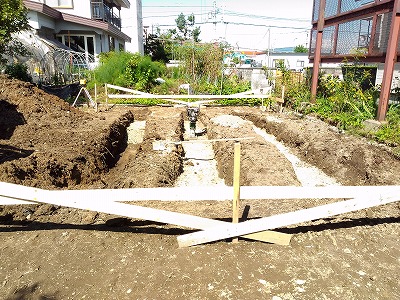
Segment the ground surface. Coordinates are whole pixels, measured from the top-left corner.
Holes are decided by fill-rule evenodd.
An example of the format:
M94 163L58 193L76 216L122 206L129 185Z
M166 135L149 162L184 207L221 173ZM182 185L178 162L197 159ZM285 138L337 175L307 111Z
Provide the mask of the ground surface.
M176 237L192 229L49 205L0 206L0 299L300 299L400 299L400 236L400 204L396 203L371 209L279 229L279 231L293 234L290 246L285 246L242 240L236 244L223 241L187 248L178 248ZM193 185L193 193L202 188L179 175L189 166L200 166L195 173L214 177L201 172L202 161L212 160L208 151L205 157L186 157L183 145L170 145L167 151L153 151L153 141L187 139L185 129L186 113L184 108L170 107L102 107L99 113L71 108L62 101L27 84L0 77L0 181L50 189L120 188L135 187L169 187L188 184ZM207 129L207 135L199 138L217 139L255 137L242 142L242 164L241 185L302 185L291 163L276 147L254 131L254 126L273 135L302 160L318 168L343 185L400 185L400 162L385 148L342 133L314 118L300 118L288 112L278 114L247 107L206 107L201 110L200 121ZM137 204L229 221L232 215L230 202L153 202ZM261 200L241 202L241 210L249 209L247 218L255 218L322 204L327 200L305 200L298 201L273 201ZM219 177L211 180L211 184L232 184L233 168L233 141L212 143ZM140 135L128 138L126 128L132 123L142 124L146 124Z

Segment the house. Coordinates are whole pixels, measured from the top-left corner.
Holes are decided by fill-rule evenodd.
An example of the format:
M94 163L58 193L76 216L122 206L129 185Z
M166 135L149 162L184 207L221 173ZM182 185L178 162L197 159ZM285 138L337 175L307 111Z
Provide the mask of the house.
M63 80L67 80L65 72L76 73L77 68L92 68L97 64L100 52L119 51L125 50L125 45L133 40L122 31L121 9L130 9L131 5L128 0L25 0L23 2L28 11L28 17L29 23L32 28L31 32L21 32L18 37L34 55L31 57L29 65L33 74L47 81L59 74L63 74ZM135 27L139 26L141 21L141 1L139 0L132 9L132 14L137 20L133 22ZM133 39L139 53L142 38L142 34L137 34ZM141 32L140 28L136 31Z
M289 53L281 52L271 52L267 53L259 54L255 56L255 60L257 64L270 69L275 69L279 67L279 63L283 63L286 69L297 71L301 71L309 65L308 53L301 53L287 52Z
M23 0L24 4L28 9L28 14L29 22L33 29L39 34L51 39L54 38L75 51L84 51L95 56L102 52L106 52L116 50L125 50L125 42L130 42L132 39L121 31L121 26L120 9L125 8L130 9L130 2L127 0L103 0L99 1L87 0L76 1L72 0Z

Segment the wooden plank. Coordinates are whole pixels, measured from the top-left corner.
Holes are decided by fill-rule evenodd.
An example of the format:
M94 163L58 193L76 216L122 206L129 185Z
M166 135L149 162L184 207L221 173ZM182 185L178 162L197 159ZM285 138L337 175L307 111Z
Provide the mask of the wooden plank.
M228 201L232 200L233 186L205 186L193 193L193 187L152 188L117 189L79 190L66 190L58 191L61 196L66 198L71 197L94 198L103 201L145 201L149 200L170 201L200 201L205 200ZM251 187L241 186L241 200L252 200L263 199L267 200L296 199L307 199L352 198L363 195L378 195L391 192L400 194L400 186L361 187L347 187L341 186L319 187L274 187L270 186L262 187Z
M201 201L205 200L226 201L231 201L233 192L233 186L205 186L200 189L196 189L195 194L192 187L151 188L115 189L73 190L66 190L48 191L51 193L56 192L58 196L66 199L70 197L78 197L84 199L97 199L100 201L145 201L149 200L170 201ZM268 199L269 200L292 199L327 199L352 198L364 195L380 195L388 193L394 194L396 193L400 194L400 186L335 186L313 187L283 186L241 186L240 196L242 200ZM22 186L10 183L0 182L0 196L4 196L12 198L28 200L40 189Z
M185 247L225 239L257 232L314 220L319 219L368 208L394 202L400 201L400 194L396 194L388 195L384 197L375 196L364 197L360 197L349 200L296 211L248 221L237 224L228 224L189 234L183 235L178 237L178 243L180 247Z
M248 99L261 98L265 99L270 97L270 95L265 95L261 94L257 95L151 95L153 94L145 95L117 94L108 94L108 98L125 99Z
M19 196L21 200L26 196L27 200L33 204L43 203L93 211L111 214L132 218L142 219L198 229L204 229L225 224L227 222L180 213L144 207L128 204L109 201L104 201L94 198L70 197L59 197L61 190L51 191L0 182L0 191L3 191L3 187L11 186L23 196ZM277 232L274 236L274 242L284 245L288 238L290 239L286 234ZM250 237L243 236L246 238L269 242L268 238L265 233L261 233L259 240L257 234Z
M106 84L107 87L110 88L123 91L132 93L140 95L151 95L153 94L142 92L140 91L127 88L114 85L110 84Z
M167 99L162 99L173 103L181 104L187 106L199 106L203 104L215 102L215 100L207 100L191 102L179 100Z
M37 204L35 203L29 202L29 201L12 198L8 197L0 196L0 205L20 205Z
M0 196L8 197L23 200L36 200L45 190L37 188L24 186L20 185L2 182L0 182Z
M255 233L248 234L241 237L248 239L252 239L257 240L262 242L271 243L279 245L285 245L285 246L289 245L292 237L292 234L285 234L279 233L281 232L266 230L268 231L263 231Z

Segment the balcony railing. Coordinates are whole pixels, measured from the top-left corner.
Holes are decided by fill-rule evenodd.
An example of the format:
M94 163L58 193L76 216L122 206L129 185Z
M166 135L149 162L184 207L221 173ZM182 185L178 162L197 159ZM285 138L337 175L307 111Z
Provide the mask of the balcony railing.
M121 30L121 19L116 15L112 12L111 8L106 5L101 1L96 2L92 0L91 4L92 12L92 19L95 19L104 21L109 23L115 26Z

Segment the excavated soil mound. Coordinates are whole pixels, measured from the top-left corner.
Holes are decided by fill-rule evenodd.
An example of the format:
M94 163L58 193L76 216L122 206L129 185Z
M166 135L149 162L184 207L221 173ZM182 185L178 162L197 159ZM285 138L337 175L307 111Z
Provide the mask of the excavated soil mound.
M46 188L59 188L85 184L92 184L100 179L100 175L116 162L118 155L126 144L126 133L125 128L133 119L133 114L129 111L123 114L107 117L86 113L70 107L66 102L54 96L48 94L28 83L24 83L17 80L9 80L4 76L0 76L0 123L2 135L0 142L1 161L0 170L0 180L2 181Z

